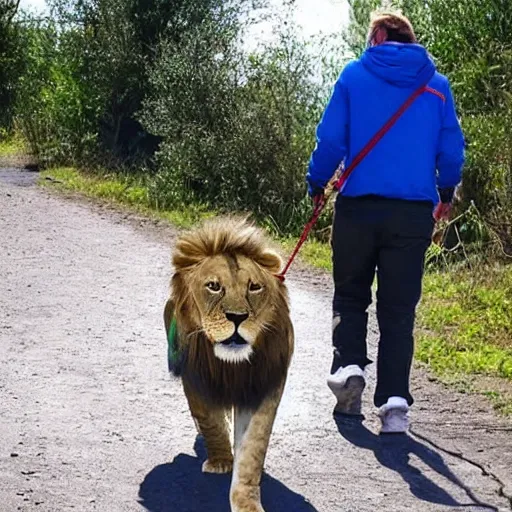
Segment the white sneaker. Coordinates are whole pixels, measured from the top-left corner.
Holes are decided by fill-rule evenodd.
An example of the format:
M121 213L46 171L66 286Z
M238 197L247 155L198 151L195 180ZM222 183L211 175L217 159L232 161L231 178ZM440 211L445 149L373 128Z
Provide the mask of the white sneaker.
M327 384L337 399L337 404L335 407L335 411L343 414L360 415L362 406L361 398L366 384L363 370L358 365L351 365L339 368L336 372L328 377Z
M382 424L380 432L385 434L390 433L406 433L409 427L409 420L408 415L409 407L406 399L401 397L392 397L388 399L387 403L380 407L378 413Z

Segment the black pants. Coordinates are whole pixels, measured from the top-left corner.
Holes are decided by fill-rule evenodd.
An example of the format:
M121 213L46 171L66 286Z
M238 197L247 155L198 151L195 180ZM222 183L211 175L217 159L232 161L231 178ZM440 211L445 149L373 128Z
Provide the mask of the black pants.
M371 286L377 273L377 316L380 333L377 366L377 384L374 402L377 408L386 403L390 396L405 397L410 405L414 402L408 387L414 348L413 333L416 307L421 295L425 253L430 244L434 225L432 213L433 203L393 200L372 196L353 198L337 197L332 237L334 284L333 314L340 320L333 332L334 357L331 372L336 371L340 366L357 365L362 368L371 363L367 356L367 310L372 300Z

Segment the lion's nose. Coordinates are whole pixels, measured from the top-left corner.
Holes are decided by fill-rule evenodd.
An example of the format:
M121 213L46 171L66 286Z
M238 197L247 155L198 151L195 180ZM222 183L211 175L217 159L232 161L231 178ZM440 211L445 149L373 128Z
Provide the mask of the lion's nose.
M238 328L240 324L248 318L248 313L241 313L243 314L237 313L226 313L226 318L230 321L234 323L236 328Z

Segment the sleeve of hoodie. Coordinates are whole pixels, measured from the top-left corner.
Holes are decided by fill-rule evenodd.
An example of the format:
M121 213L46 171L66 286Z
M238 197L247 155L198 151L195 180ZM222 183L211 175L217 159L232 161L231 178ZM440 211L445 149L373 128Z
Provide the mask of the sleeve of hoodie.
M461 127L456 114L453 96L451 90L449 83L447 81L443 118L437 153L436 161L438 173L437 178L437 185L441 201L445 203L451 202L455 188L461 181L463 167L465 159L464 149L465 143Z
M332 94L316 131L316 146L311 157L306 178L309 186L310 195L315 188L324 188L346 156L347 150L349 112L348 111L348 92L346 82L346 67L336 83Z

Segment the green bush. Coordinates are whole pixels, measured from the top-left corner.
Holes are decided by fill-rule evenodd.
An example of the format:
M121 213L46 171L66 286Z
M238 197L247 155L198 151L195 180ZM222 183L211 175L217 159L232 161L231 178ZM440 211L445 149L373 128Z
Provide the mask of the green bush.
M0 4L0 116L0 128L10 132L13 127L14 110L17 96L17 83L24 70L24 64L23 55L20 50L22 46L21 39L21 29L15 18L18 8L19 3L13 0L2 0Z
M94 151L96 135L95 122L100 106L95 94L91 94L84 82L79 79L79 73L82 63L79 49L84 43L83 34L78 30L68 30L61 33L55 22L33 22L25 25L23 33L26 63L26 71L18 82L18 98L16 111L18 124L34 155L38 156L43 164L71 163L85 161Z
M310 209L304 178L309 156L314 144L314 131L320 115L324 88L313 80L314 58L306 43L297 38L292 27L283 31L278 44L246 58L235 44L237 33L217 20L216 24L201 27L178 45L168 41L160 47L160 56L150 74L152 91L146 102L141 118L146 129L164 139L156 158L159 171L154 179L153 194L160 205L171 205L185 201L199 201L215 207L250 212L280 233L296 233L301 227Z
M68 163L133 172L145 171L152 201L162 207L198 203L219 209L249 211L281 234L297 234L311 209L305 190L304 176L318 123L329 92L327 85L334 81L347 57L345 49L356 55L364 49L369 13L383 2L379 0L350 0L351 20L342 42L326 40L317 52L310 43L300 39L297 28L287 22L289 14L275 20L275 41L250 55L243 51L243 28L257 11L251 0L51 0L52 19L45 21L13 16L12 1L0 15L0 98L5 102L3 126L11 122L13 110L31 149L45 164ZM473 202L488 230L479 230L465 219L458 227L466 240L473 241L486 231L489 238L500 240L500 249L512 251L511 121L512 81L512 13L509 3L490 0L396 0L392 3L410 16L420 38L436 58L439 70L449 75L469 145L462 191L463 209ZM329 216L322 217L317 236L329 227Z

